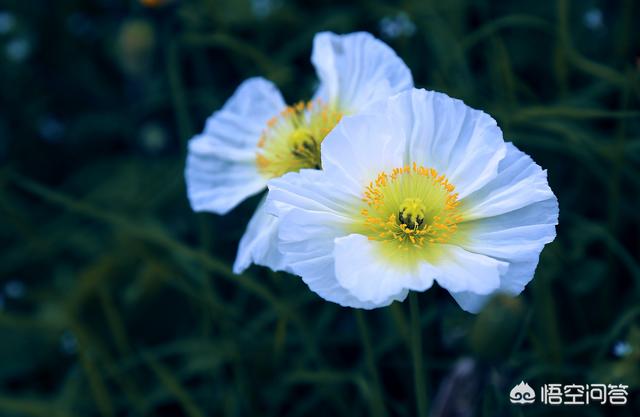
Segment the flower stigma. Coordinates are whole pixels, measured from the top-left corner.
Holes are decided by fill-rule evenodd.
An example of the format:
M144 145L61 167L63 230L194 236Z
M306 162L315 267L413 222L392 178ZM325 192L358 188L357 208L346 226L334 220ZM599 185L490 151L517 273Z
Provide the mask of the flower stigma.
M326 136L341 119L342 113L333 106L328 105L317 99L306 103L302 102L286 107L280 114L269 120L258 143L258 150L256 156L256 162L260 173L267 178L277 178L288 172L296 172L303 168L321 169L320 145Z
M356 232L363 234L370 240L381 242L380 248L389 256L405 263L409 260L431 259L438 254L437 244L450 243L456 234L459 224L463 219L459 209L460 203L454 185L449 182L445 175L439 174L436 169L413 164L395 168L389 172L382 171L366 188L363 197L364 206L360 211L361 216L356 225Z

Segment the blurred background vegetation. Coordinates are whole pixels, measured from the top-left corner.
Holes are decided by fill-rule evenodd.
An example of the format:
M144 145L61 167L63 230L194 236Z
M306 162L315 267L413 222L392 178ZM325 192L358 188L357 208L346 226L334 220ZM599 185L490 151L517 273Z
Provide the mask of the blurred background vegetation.
M640 416L640 31L640 2L633 0L381 1L181 0L2 0L0 8L0 416L66 417L75 416L451 416ZM412 69L417 86L445 92L493 115L507 136L545 168L562 207L557 240L545 249L535 279L518 299L497 299L478 317L462 312L446 292L436 287L404 303L373 311L356 311L329 304L310 292L298 278L254 267L240 277L229 272L238 241L259 197L253 198L225 217L191 212L186 198L183 174L186 142L246 77L262 75L276 82L289 102L311 97L316 80L309 58L313 34L321 30L367 30L391 45ZM507 401L510 388L523 379L536 388L545 383L607 383L631 385L628 406L513 406Z

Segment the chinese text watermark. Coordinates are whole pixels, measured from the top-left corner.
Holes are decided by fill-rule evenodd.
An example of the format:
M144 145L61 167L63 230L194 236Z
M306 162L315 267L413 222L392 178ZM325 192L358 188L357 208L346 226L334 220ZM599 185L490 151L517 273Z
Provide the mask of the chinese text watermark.
M595 404L621 406L627 404L628 389L629 385L617 384L569 384L565 385L556 383L542 385L539 390L539 402L546 405L584 405ZM511 403L518 404L530 404L536 402L536 391L528 384L523 381L513 387L509 395Z

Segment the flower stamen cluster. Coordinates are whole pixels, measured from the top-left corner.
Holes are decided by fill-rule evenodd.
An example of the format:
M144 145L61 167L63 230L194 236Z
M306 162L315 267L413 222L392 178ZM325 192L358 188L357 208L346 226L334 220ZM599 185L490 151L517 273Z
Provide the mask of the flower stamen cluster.
M440 175L436 169L423 167L415 164L394 169L390 173L382 172L365 188L363 200L367 206L361 210L369 240L395 242L398 248L407 249L411 247L420 248L430 243L447 243L456 232L458 225L463 219L458 210L459 205L458 194L453 192L455 188L444 175Z
M321 169L320 146L326 136L340 120L342 116L341 112L317 99L312 101L300 102L286 108L278 115L269 120L259 140L256 161L259 172L267 178L275 178L283 175L288 172L296 172L303 168Z

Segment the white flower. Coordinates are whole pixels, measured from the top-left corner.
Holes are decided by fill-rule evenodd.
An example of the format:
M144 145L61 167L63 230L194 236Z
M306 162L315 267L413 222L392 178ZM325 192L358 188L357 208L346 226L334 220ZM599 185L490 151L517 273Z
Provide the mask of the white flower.
M533 277L541 249L554 239L558 213L557 200L548 185L546 172L512 144L504 142L501 131L491 117L443 94L413 89L374 105L364 114L344 118L322 143L322 171L304 170L269 181L268 210L279 216L279 246L291 271L300 276L311 289L325 299L346 306L361 308L377 308L405 298L409 290L424 291L435 281L450 292L463 309L476 313L492 292L519 294Z
M385 44L367 33L341 35L325 32L315 35L311 59L321 82L313 100L287 107L276 86L263 78L251 78L242 83L224 106L207 120L204 131L190 141L185 174L190 203L194 210L225 214L248 197L266 189L267 180L305 168L320 168L320 145L326 135L344 115L356 114L368 104L413 87L411 72L398 56ZM236 273L243 271L253 262L277 270L286 269L276 245L277 219L267 213L262 202L253 217L241 241L234 267Z

